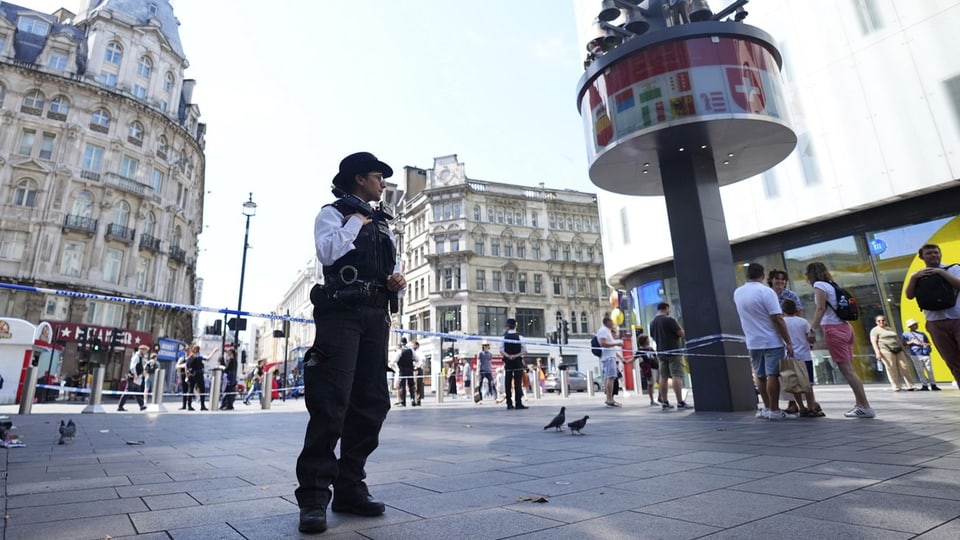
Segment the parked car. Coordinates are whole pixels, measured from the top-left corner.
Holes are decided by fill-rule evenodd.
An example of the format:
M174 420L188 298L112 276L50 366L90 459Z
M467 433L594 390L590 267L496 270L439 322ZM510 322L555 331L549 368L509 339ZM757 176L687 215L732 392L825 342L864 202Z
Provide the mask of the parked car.
M587 392L588 376L580 371L566 369L568 392ZM559 392L560 388L560 377L559 373L552 373L546 377L545 384L546 391L551 392ZM599 382L595 380L592 382L595 392L601 391L601 386Z

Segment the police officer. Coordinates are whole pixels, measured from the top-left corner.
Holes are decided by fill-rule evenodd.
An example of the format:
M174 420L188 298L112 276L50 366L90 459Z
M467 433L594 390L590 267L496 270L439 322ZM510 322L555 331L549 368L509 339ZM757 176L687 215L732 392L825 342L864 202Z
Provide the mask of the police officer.
M398 388L399 402L400 406L406 406L406 397L408 388L411 398L412 406L419 406L420 402L417 392L415 380L414 369L417 362L417 353L409 346L406 338L402 338L401 343L402 347L395 361L398 368L400 378Z
M406 288L405 278L399 271L394 237L386 222L393 218L384 209L371 207L370 202L379 201L386 186L384 180L393 174L392 168L366 151L344 157L333 181L336 201L322 208L315 221L315 252L323 268L324 284L315 286L311 293L316 330L315 342L306 354L304 364L305 401L309 416L303 448L297 462L298 487L295 493L300 510L299 531L307 533L320 533L327 529L326 508L332 497L331 510L365 516L379 516L386 510L384 504L372 498L364 481L366 460L379 444L379 432L391 404L386 379L389 320L388 309L395 311L399 292ZM340 459L333 451L340 441Z
M523 358L526 346L521 343L522 337L516 332L516 320L511 318L506 321L507 328L501 348L505 371L505 384L504 382L507 410L518 409L528 409L522 403L522 387L523 379L526 375ZM516 393L516 406L513 400L512 393Z

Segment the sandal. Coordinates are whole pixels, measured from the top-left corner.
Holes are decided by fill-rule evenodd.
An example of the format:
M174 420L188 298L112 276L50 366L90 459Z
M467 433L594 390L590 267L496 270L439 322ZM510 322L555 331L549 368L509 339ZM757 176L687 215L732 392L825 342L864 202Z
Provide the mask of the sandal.
M809 410L806 416L811 418L816 417L825 417L826 415L822 410L820 406L819 405L813 410Z

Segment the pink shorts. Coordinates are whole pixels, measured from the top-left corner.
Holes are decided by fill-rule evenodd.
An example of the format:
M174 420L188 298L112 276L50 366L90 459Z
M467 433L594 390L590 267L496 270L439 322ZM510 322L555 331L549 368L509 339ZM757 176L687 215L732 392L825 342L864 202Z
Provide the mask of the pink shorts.
M840 324L821 325L827 347L832 359L835 363L852 362L853 358L853 348L854 334L851 326L846 323Z

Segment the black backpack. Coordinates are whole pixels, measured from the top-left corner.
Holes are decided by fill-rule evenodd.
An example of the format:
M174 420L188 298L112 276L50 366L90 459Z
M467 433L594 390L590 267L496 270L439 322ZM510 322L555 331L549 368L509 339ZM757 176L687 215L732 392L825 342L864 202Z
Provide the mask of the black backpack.
M591 340L591 351L593 355L599 358L603 356L603 350L601 345L597 337L598 336L593 336Z
M146 368L146 373L151 375L155 373L158 367L157 362L152 360L147 363Z
M408 348L404 348L397 363L398 367L409 368L413 369L414 359L414 355L412 350Z
M955 306L957 302L958 292L946 279L939 275L932 275L919 277L915 285L914 294L919 307L923 310L936 311L949 309ZM946 271L957 264L953 264L945 268Z
M836 308L828 303L826 304L833 309L839 319L846 321L854 321L858 320L859 316L856 299L850 292L839 287L836 283L831 281L830 284L835 290L837 302Z

